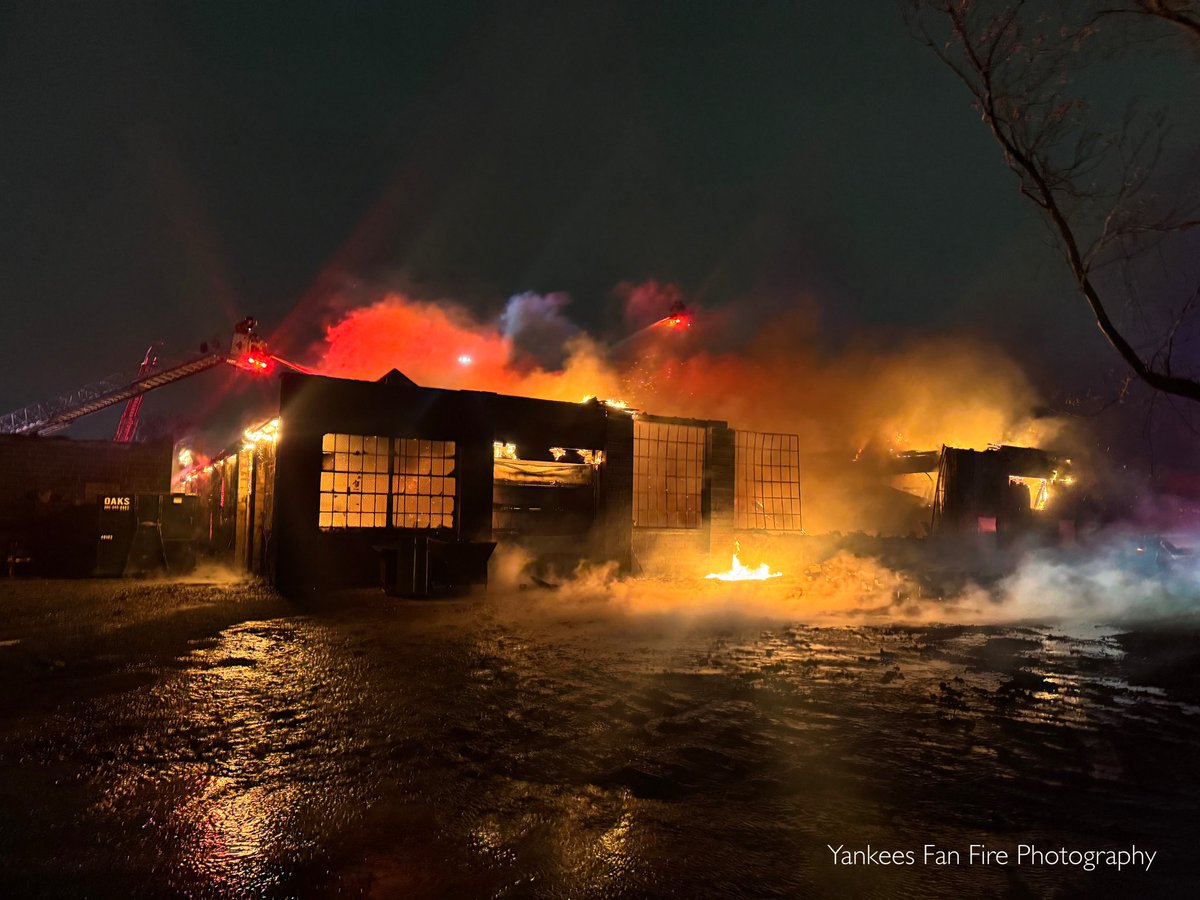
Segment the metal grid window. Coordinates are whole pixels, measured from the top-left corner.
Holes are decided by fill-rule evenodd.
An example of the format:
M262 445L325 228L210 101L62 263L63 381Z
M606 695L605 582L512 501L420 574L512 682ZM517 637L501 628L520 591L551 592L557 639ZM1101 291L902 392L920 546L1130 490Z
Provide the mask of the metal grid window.
M799 469L799 436L789 434L737 431L736 436L735 493L735 527L740 529L785 530L797 531L802 529Z
M701 525L702 499L706 430L702 427L639 420L635 421L634 440L634 526L646 527L697 528Z
M389 438L384 437L341 434L324 434L322 441L322 470L320 478L319 526L323 529L370 528L384 527L387 523Z
M456 490L455 461L455 444L451 441L416 439L397 439L395 443L392 522L396 527L426 529L431 528L453 528Z

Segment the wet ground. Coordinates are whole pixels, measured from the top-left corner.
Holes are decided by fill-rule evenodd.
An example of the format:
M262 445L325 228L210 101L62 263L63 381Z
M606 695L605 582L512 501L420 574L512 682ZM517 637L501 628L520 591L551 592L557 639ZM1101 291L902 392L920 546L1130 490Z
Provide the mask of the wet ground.
M0 583L0 863L6 896L595 897L882 897L1195 896L1200 883L1200 693L1197 689L1200 632L1191 624L1123 631L1095 624L1014 626L807 624L797 619L743 616L712 608L705 615L621 608L552 591L510 592L465 601L415 603L362 594L301 610L253 583L25 582ZM1056 849L1144 848L1158 853L1150 871L1043 865L921 865L923 844L965 851L971 842L1013 852L1021 842ZM917 866L834 865L828 846L916 851Z

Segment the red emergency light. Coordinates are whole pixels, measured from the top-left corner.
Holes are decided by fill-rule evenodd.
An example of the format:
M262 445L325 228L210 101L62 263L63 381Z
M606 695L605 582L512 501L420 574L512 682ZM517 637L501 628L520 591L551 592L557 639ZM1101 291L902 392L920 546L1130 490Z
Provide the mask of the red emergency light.
M270 358L254 353L249 353L237 357L232 363L238 368L258 374L267 372L271 367L271 363Z

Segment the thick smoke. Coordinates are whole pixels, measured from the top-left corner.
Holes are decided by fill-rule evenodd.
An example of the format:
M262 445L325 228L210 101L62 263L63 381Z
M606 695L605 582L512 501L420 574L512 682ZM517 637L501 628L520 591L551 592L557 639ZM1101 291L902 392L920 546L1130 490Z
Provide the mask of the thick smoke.
M660 321L682 294L671 284L619 285L613 296L622 304L627 336L605 344L566 319L566 294L514 296L497 320L483 320L453 301L428 302L393 293L346 313L327 330L318 370L340 377L377 379L394 367L426 386L483 390L576 402L588 396L623 400L635 408L664 415L726 420L735 428L793 433L800 435L808 531L874 528L903 533L913 529L918 501L906 502L907 493L867 490L867 482L880 480L869 464L895 450L939 448L943 444L981 449L994 442L1039 446L1057 436L1059 422L1032 416L1039 397L1019 367L997 348L963 336L944 336L898 341L875 340L832 353L806 313L766 317L736 351L713 352L710 347L729 344L731 310L696 310L690 327L670 327ZM920 476L914 489L929 493Z
M571 300L570 295L560 292L544 295L528 292L511 297L499 319L499 325L517 357L514 361L518 364L525 363L552 369L561 367L567 358L569 343L580 331L562 312Z
M907 533L905 528L889 529L877 486L885 479L868 463L887 458L889 451L1007 443L1073 450L1060 421L1035 416L1040 398L1017 364L995 346L954 334L899 341L879 337L832 353L808 315L777 316L763 322L737 352L711 350L727 344L733 310L694 310L692 328L674 329L657 324L683 295L672 285L650 282L616 288L626 337L602 343L565 317L570 298L563 294L515 296L498 319L485 321L453 301L422 302L393 292L348 312L327 330L318 368L329 375L374 380L396 367L421 385L482 390L576 402L591 394L659 414L725 420L737 428L797 433L801 440L806 530L818 534L836 529ZM728 566L728 553L670 561L676 571L665 579L619 578L611 566L554 574L555 590L532 578L528 559L516 548L497 552L492 581L503 592L522 590L523 604L537 610L542 596L557 613L568 609L626 615L737 615L789 620L999 622L1064 619L1116 621L1140 616L1194 615L1200 584L1194 566L1175 565L1166 575L1136 551L1137 536L1114 534L1080 548L1036 550L998 560L992 554L952 547L944 560L918 542L853 546L849 539L754 539L743 546L742 561L751 567L765 561L785 576L765 583L727 584L705 580L702 574ZM964 581L963 571L992 574Z
M694 328L646 327L655 301L680 297L676 289L653 284L638 287L622 286L630 319L642 332L610 346L600 343L574 325L563 315L569 299L563 294L515 296L497 321L482 321L452 301L417 301L395 293L351 311L328 329L318 369L334 376L376 379L394 367L426 386L502 391L549 399L577 401L588 395L621 400L652 413L727 420L736 427L799 433L807 453L850 451L851 457L866 446L897 449L936 448L943 444L980 448L994 442L1038 443L1054 433L1056 424L1031 416L1039 398L1020 368L999 349L965 337L946 336L886 343L882 340L835 354L828 351L806 315L770 317L738 353L713 353L705 349L705 322L720 315L697 310Z
M624 323L629 332L636 332L661 319L675 304L683 301L682 292L674 285L652 280L640 283L624 282L618 285L614 291L614 296L622 306Z
M513 298L504 317L485 324L456 303L419 301L390 293L373 304L351 310L327 330L317 370L331 376L372 380L396 368L418 383L430 387L483 390L578 402L587 393L616 394L620 383L598 344L579 333L557 346L537 353L538 358L556 354L565 357L560 367L535 363L523 351L519 340L532 334L564 335L568 330L561 312L566 300L559 294L544 298L526 294Z

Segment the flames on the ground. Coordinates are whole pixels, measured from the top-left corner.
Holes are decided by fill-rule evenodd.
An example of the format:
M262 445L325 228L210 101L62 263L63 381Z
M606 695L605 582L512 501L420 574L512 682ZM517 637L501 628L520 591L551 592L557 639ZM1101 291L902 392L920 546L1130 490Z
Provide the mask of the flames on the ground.
M747 567L740 560L738 554L742 551L739 544L732 556L732 563L730 569L724 572L707 574L705 578L711 580L718 580L723 582L746 581L760 581L783 576L781 572L772 572L768 563L764 562L754 568Z

